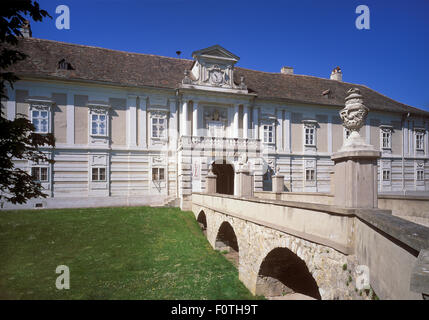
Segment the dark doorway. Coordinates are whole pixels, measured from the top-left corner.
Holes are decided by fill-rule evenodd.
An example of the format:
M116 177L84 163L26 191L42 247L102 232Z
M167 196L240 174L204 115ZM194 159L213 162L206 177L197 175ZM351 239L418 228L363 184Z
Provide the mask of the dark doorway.
M227 164L224 160L222 164L217 162L213 163L213 173L217 176L216 181L216 193L232 195L234 194L234 170L231 164Z

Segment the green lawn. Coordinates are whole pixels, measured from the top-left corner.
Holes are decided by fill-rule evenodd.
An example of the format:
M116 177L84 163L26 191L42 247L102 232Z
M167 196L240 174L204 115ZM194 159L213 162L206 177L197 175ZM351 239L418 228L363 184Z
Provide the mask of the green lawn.
M43 210L0 212L0 299L250 299L254 298L238 279L238 271L218 252L213 250L200 230L192 213L173 208L125 207L117 208ZM67 265L70 270L70 290L56 290L55 281L58 276L55 272L57 265Z

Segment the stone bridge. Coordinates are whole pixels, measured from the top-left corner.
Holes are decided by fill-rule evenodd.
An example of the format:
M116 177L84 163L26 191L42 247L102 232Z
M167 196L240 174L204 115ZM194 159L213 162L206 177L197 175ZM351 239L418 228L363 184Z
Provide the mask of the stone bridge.
M392 215L390 210L341 208L332 205L241 197L218 194L193 193L192 198L192 210L213 248L236 254L239 278L252 293L269 297L277 297L291 293L299 293L317 299L339 299L372 298L372 291L381 299L421 299L427 297L427 277L418 270L422 254L429 246L429 228L406 221ZM367 280L372 290L362 290L361 284Z

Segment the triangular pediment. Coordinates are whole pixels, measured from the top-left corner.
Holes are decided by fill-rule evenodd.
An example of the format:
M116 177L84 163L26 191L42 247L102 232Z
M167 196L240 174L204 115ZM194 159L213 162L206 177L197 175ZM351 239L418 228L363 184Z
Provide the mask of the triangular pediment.
M230 60L236 62L240 59L240 58L224 48L219 45L216 45L203 49L195 51L192 54L195 60L199 57L211 58L215 59Z

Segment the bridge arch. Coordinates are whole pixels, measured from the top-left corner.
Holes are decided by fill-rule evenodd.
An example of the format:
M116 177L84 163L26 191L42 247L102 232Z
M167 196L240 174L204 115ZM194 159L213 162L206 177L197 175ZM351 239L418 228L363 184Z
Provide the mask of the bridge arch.
M205 236L207 235L207 217L204 211L205 210L201 210L198 215L197 217L197 221L202 231Z
M298 255L288 248L284 247L276 247L270 251L265 256L260 264L256 282L256 295L263 295L267 297L280 296L293 293L298 293L316 299L322 299L319 290L319 286L311 273L305 261L301 259Z
M221 251L226 251L226 258L232 262L238 269L239 265L239 254L240 248L238 238L233 227L231 223L227 221L223 221L220 225L216 235L215 245L215 249Z

